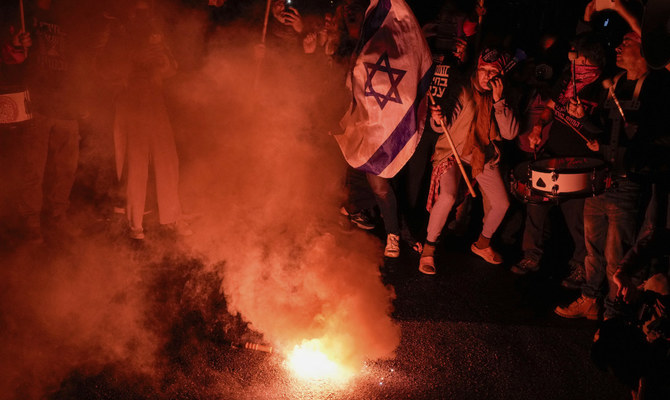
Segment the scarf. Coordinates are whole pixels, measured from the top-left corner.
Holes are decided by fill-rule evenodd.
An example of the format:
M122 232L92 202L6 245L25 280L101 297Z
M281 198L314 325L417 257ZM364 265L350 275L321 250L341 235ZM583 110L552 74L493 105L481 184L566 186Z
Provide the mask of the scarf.
M485 162L485 149L499 134L497 126L492 120L492 115L493 101L491 92L479 92L476 87L475 82L476 76L471 79L471 86L472 100L475 105L475 115L462 152L462 156L466 156L472 154L471 161L472 173L473 179L482 172Z
M566 87L559 96L559 103L566 104L570 98L575 97L586 86L599 78L601 71L598 66L580 65L576 65L574 70L575 76L576 91L573 84L573 80L571 79Z

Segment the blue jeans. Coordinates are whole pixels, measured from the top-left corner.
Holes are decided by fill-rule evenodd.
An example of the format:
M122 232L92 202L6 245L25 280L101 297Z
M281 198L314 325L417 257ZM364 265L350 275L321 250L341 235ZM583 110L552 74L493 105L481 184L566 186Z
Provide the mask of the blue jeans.
M616 187L600 195L586 199L584 209L584 226L585 242L587 253L585 260L586 282L582 289L584 296L596 299L606 292L605 304L606 308L606 315L613 315L617 289L612 279L624 255L634 245L638 227L639 203L641 192L641 185L625 179L618 182Z

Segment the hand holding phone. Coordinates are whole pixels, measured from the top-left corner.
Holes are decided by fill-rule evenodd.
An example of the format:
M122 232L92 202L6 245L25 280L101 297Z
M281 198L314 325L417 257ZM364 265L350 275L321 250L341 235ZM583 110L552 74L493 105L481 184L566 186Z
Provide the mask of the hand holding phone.
M595 6L594 10L596 11L600 11L608 9L613 9L615 5L615 4L614 0L595 0Z

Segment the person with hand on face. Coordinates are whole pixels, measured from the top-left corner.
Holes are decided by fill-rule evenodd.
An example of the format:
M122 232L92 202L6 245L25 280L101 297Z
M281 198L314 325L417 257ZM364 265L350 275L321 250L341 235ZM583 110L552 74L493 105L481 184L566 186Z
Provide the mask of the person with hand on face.
M301 15L297 9L287 4L277 19L285 25L290 26L296 33L301 34L303 31L304 27Z
M440 105L431 106L431 126L437 132L442 132L439 121L446 121L445 125L462 160L471 167L473 177L477 182L482 193L484 201L484 215L482 231L477 241L471 245L471 250L489 263L498 264L503 262L501 255L491 248L490 242L491 238L500 224L509 205L506 189L498 168L500 152L496 143L502 139L513 140L518 132L518 123L510 107L505 100L502 76L508 57L497 50L488 48L482 51L478 59L477 68L461 89L454 110L443 110ZM459 169L455 164L454 152L445 133L439 136L432 159L433 170L427 208L430 212L426 240L420 260L419 270L427 275L436 273L434 261L435 246L455 201L461 176Z

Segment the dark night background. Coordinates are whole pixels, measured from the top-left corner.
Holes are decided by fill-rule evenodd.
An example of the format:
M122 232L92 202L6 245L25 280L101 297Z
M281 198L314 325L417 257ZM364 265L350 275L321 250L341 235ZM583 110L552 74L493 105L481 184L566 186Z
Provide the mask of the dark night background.
M395 288L392 317L403 333L395 360L370 362L369 373L344 391L321 391L302 387L285 377L280 355L246 351L233 345L245 342L263 342L263 336L238 315L229 314L220 271L230 268L246 270L250 265L231 265L227 257L214 263L168 236L155 235L146 245L127 244L123 220L98 220L85 238L23 255L10 246L0 245L0 259L8 264L0 281L0 313L12 311L10 318L0 314L0 339L20 348L6 351L35 359L34 364L18 362L21 384L12 392L0 393L0 399L25 399L46 387L40 398L56 400L83 399L205 399L526 399L628 399L629 390L606 372L596 368L589 354L596 322L558 318L552 311L556 304L567 304L580 294L559 288L567 270L558 268L519 278L499 266L490 265L468 252L474 230L465 238L450 238L441 244L437 275L429 277L417 272L418 258L403 248L401 258L379 266L385 283ZM565 43L571 39L587 0L486 0L484 40L506 41L511 48L519 47L531 54L542 34L552 33ZM260 36L265 0L229 0L220 8L209 7L206 0L154 0L206 15L209 29L242 25ZM205 108L181 98L172 109L185 114L222 114L217 127L227 133L248 128L236 109L230 110L231 99L243 92L231 89L233 95L216 93L228 102ZM220 132L178 122L174 122L177 140L185 164L197 164L203 154L189 147L189 140L198 133L206 146L217 142L201 136ZM408 0L421 25L433 19L444 2L435 0ZM93 192L86 170L80 172L72 194L72 204L88 206ZM614 45L624 26L619 18L604 13L593 20ZM293 5L303 13L332 11L331 0L294 0ZM194 59L207 53L190 49L175 49L175 54L197 55L180 60L186 77L204 63ZM93 15L107 3L84 0L64 0ZM565 253L564 242L555 239L546 251L556 264ZM13 20L17 14L17 1L2 1L3 20ZM142 358L145 348L155 350L155 365L129 365ZM202 91L228 91L226 76L221 82L211 79ZM203 165L219 184L228 171L215 165ZM12 361L0 346L1 371L16 372ZM106 358L106 343L124 342L124 348ZM125 324L143 334L125 342ZM26 304L25 319L46 331L24 329L23 300ZM106 338L81 344L88 338L86 328ZM127 320L106 314L131 310ZM50 316L60 306L73 315ZM230 65L221 62L211 69L216 73ZM273 255L272 245L253 243ZM239 253L250 249L225 243ZM175 23L174 36L187 30ZM84 323L67 330L69 320ZM83 138L83 150L95 137ZM51 297L64 303L44 304ZM557 235L567 234L565 227L559 227ZM38 375L43 371L56 373L46 377ZM216 49L229 56L227 47ZM229 45L236 39L219 39ZM91 304L76 304L83 299Z

